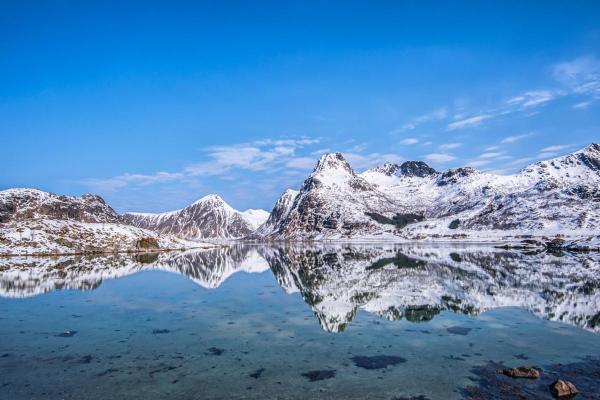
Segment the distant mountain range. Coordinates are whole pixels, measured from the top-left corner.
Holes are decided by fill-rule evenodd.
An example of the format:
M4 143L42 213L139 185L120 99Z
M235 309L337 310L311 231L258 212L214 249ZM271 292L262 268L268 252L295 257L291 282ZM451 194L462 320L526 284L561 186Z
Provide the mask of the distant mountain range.
M172 234L182 238L191 239L224 238L229 239L237 239L249 236L268 219L269 213L263 210L252 209L241 212L232 208L220 196L212 194L204 197L183 209L164 213L151 214L147 213L127 213L123 216L126 222L135 226L160 232Z
M233 239L248 239L260 241L349 240L408 240L433 239L493 240L524 235L582 237L598 242L600 229L600 144L591 144L583 149L564 156L531 164L515 175L504 176L482 172L468 167L437 171L421 161L410 161L400 164L386 164L358 174L340 153L325 154L318 161L313 171L298 190L286 190L269 213L262 210L236 211L217 195L209 195L180 210L157 214L141 213L118 214L97 195L60 196L32 189L11 189L0 192L0 254L13 253L79 252L136 250L139 246L138 239L145 237L164 242L158 247L189 246L184 240Z
M597 235L600 227L600 145L594 144L566 156L529 165L516 175L503 176L486 173L467 167L438 172L423 162L411 161L400 164L388 164L357 174L340 153L327 154L321 157L311 175L306 179L298 192L288 191L279 199L268 220L257 232L260 237L279 240L301 239L400 238L412 239L444 237L473 234L479 237L526 233L542 235L569 234L575 233Z

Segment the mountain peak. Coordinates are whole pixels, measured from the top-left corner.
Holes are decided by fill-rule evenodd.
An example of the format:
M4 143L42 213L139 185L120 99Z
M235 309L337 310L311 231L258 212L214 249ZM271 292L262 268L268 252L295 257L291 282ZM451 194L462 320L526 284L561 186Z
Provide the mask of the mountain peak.
M354 175L354 172L349 164L340 152L336 152L334 153L328 153L321 156L313 172L316 173L325 171L330 170L344 170L353 175Z
M399 164L386 162L382 165L371 169L365 172L375 172L383 174L387 176L390 176L395 175L398 170L399 171L401 166Z
M422 161L407 161L401 164L391 163L385 163L382 165L367 171L368 172L375 172L383 174L387 176L397 176L420 177L424 177L436 174L438 172Z
M193 203L191 204L193 205L207 203L227 204L219 195L215 194L209 194L199 199Z
M402 175L409 176L423 177L436 174L438 172L429 166L429 165L422 161L406 161L400 165L400 171Z

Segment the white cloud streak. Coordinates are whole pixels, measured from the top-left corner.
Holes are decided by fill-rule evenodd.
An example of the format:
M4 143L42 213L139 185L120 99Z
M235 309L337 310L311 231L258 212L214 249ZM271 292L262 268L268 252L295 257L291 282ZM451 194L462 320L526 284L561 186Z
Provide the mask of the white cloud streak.
M442 163L448 162L456 159L456 157L449 154L441 153L430 153L425 156L425 159L428 161Z

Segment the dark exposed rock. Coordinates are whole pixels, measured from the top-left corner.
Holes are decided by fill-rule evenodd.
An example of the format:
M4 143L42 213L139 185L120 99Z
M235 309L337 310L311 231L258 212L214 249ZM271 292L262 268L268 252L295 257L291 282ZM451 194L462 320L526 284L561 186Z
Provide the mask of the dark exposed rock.
M57 337L69 338L74 336L77 332L78 331L67 331L54 335Z
M537 379L539 379L540 375L539 371L534 368L523 366L515 368L507 368L502 370L502 373L513 378Z
M400 172L402 175L409 176L423 177L433 175L437 173L435 169L432 168L422 161L408 161L400 164Z
M334 370L312 370L314 371L310 371L300 374L305 377L310 381L312 382L317 381L334 378L335 376L336 371Z
M574 384L568 381L561 380L559 379L552 383L549 387L551 393L555 398L562 399L569 399L575 397L578 393L578 391Z
M138 239L135 245L136 249L139 250L157 250L160 248L158 243L156 239L155 238L147 237L143 237L145 238Z
M140 263L143 264L151 264L157 261L159 257L159 253L157 252L142 252L144 253L139 253L135 254L135 260Z
M549 388L556 383L556 378L560 377L563 381L570 381L581 394L585 394L585 399L600 399L600 394L597 389L600 375L600 359L589 357L573 363L547 365L541 368L540 379L514 379L497 372L507 367L501 364L490 362L484 365L474 367L471 371L477 378L473 380L474 384L461 390L464 399L484 399L505 400L521 399L534 400L544 400L550 397ZM557 397L565 400L571 397Z
M248 375L251 377L255 379L261 378L260 377L265 370L265 368L261 368L257 370L250 374Z
M459 219L455 219L451 221L448 227L450 229L457 229L460 225L460 221Z
M458 326L452 326L454 327L449 327L445 330L448 332L455 335L459 335L466 336L471 330L471 328L464 327Z
M449 184L453 184L458 182L462 178L475 174L477 171L470 167L463 167L461 168L451 169L443 173L438 177L437 182L437 186L445 186Z
M220 348L214 347L212 347L208 349L208 350L210 354L219 356L223 354L225 350Z
M84 355L86 356L81 357L77 362L81 364L88 364L92 362L93 356L89 355Z
M355 356L351 358L355 365L358 367L370 370L373 369L380 369L406 362L407 360L402 357L397 356L383 355L378 355L376 356Z

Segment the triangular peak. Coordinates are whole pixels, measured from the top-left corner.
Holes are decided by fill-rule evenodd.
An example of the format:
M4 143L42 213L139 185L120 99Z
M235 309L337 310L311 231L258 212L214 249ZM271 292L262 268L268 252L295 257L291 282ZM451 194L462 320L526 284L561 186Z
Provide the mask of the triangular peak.
M353 170L341 153L336 152L334 153L328 153L321 156L313 172L314 173L330 170L344 170L352 174L354 174Z

